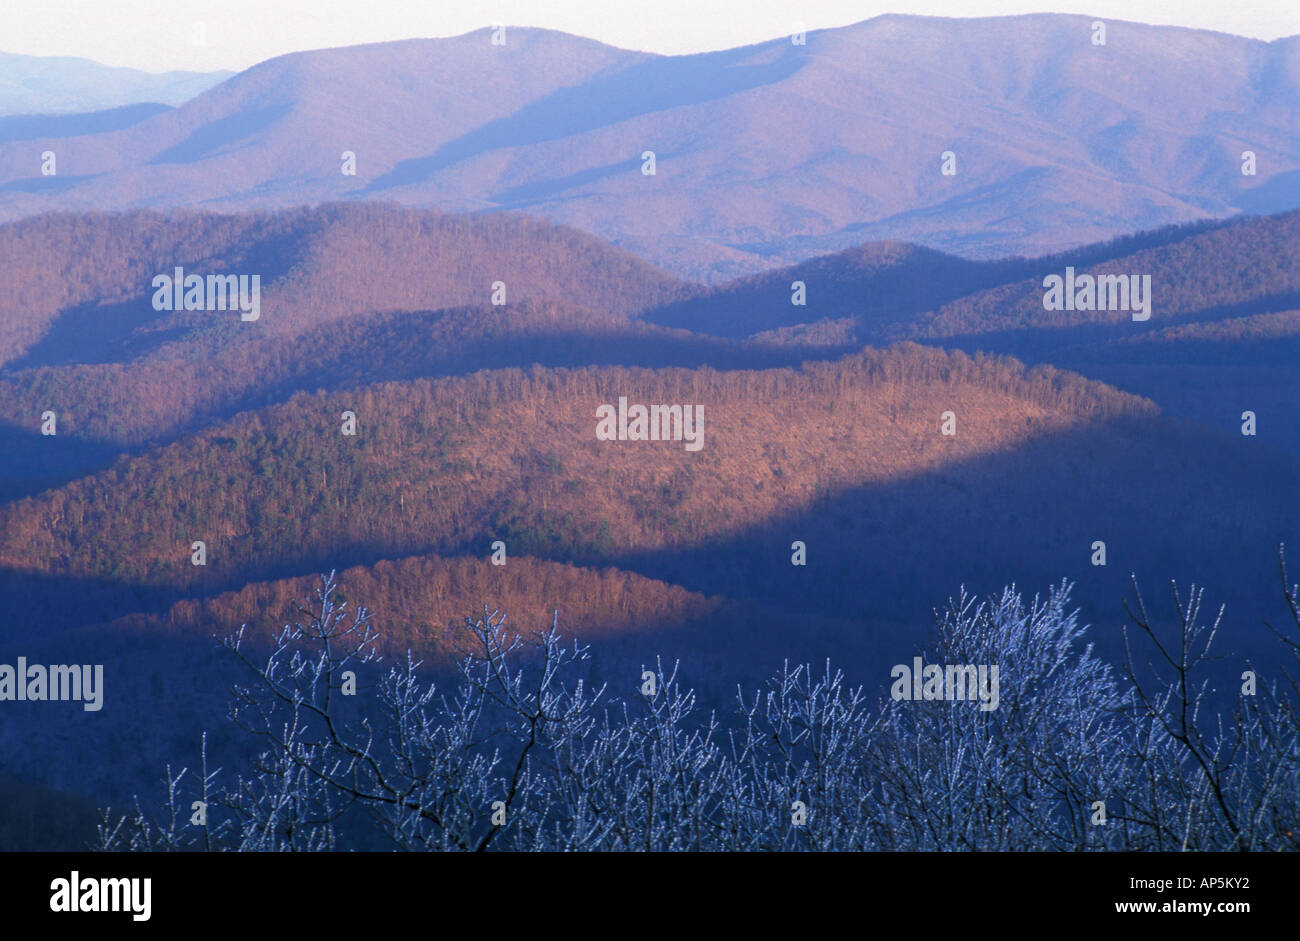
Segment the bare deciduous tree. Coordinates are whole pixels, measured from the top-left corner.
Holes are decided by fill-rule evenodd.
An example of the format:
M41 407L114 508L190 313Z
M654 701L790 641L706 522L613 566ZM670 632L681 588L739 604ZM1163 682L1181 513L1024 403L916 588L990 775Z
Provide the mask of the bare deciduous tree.
M368 611L339 602L334 575L324 576L313 607L259 656L241 630L224 642L254 678L234 690L230 717L259 744L257 761L232 778L208 768L206 738L198 773L166 771L164 803L156 813L104 814L96 845L103 850L334 850L359 846L419 850L1272 850L1300 848L1300 726L1295 683L1288 672L1217 711L1207 675L1219 620L1203 621L1201 591L1171 589L1177 620L1167 629L1157 626L1135 582L1123 678L1095 654L1070 604L1068 582L1027 603L1013 587L983 602L961 592L938 618L936 660L951 664L997 664L1003 681L996 710L955 701L872 701L834 669L788 664L753 695L739 690L732 715L707 714L664 663L656 663L652 694L614 698L582 679L588 648L562 640L556 623L526 641L496 611L466 620L467 652L454 693L442 694L412 659L384 668ZM1298 636L1275 632L1300 665L1300 601L1278 553L1285 598Z

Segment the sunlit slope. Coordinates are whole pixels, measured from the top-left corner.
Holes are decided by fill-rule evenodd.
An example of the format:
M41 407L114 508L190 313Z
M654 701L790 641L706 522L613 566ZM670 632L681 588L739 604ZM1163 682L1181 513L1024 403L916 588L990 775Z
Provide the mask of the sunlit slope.
M290 403L248 414L60 489L4 507L0 565L30 570L120 577L152 585L211 590L322 561L454 549L501 531L519 531L548 555L584 559L720 537L820 494L903 476L1106 416L1145 411L1142 401L1049 369L1029 374L1019 364L907 347L791 370L732 372L606 368L490 372L459 379L382 384L347 393L296 396ZM691 452L682 441L597 441L596 408L624 396L631 402L694 405L703 408L703 445ZM190 566L190 542L208 543L208 566ZM959 415L958 435L940 434L941 414L949 409ZM341 434L343 411L357 415L357 435Z

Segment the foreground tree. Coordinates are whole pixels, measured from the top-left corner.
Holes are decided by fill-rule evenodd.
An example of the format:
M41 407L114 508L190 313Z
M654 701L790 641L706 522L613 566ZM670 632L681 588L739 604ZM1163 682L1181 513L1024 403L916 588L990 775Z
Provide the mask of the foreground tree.
M1123 678L1094 654L1070 605L1068 582L1027 603L1013 587L982 603L962 592L939 618L935 663L997 665L1002 677L995 709L968 702L886 699L877 705L833 669L787 664L757 692L739 692L731 715L707 714L664 663L643 674L640 694L617 698L583 680L589 649L563 640L556 624L526 640L496 611L465 621L468 646L454 693L442 694L412 658L384 668L369 612L340 603L332 574L323 578L312 608L260 654L240 630L224 643L250 670L251 681L235 688L230 717L257 743L257 759L233 776L208 768L206 739L197 772L167 770L161 808L103 815L96 846L104 850L214 850L309 851L366 848L417 850L884 850L1300 849L1300 717L1295 680L1254 684L1253 673L1226 711L1215 711L1207 673L1220 616L1205 623L1200 591L1171 588L1177 621L1167 633L1155 626L1135 582ZM1300 602L1278 553L1290 623L1277 640L1300 667Z

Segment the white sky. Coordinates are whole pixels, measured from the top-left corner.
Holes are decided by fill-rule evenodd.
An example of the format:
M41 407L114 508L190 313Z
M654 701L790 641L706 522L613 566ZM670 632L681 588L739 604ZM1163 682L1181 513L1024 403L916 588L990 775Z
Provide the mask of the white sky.
M797 22L811 29L845 25L887 12L950 16L980 16L1038 12L1068 12L1096 17L1209 29L1268 40L1300 33L1300 0L1081 0L1076 4L1054 0L707 0L0 0L0 51L33 55L69 55L151 71L237 69L292 51L405 38L455 35L495 23L545 27L594 38L617 46L666 53L681 53L733 47L788 34ZM192 39L195 22L206 26L206 46L196 46Z

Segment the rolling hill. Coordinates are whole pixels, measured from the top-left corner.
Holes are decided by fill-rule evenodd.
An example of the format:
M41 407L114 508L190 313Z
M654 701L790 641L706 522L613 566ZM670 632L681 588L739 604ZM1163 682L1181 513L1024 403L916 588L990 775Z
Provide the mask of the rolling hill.
M1168 227L1039 258L975 262L900 243L873 243L782 269L729 282L638 315L640 320L660 325L689 325L691 331L734 340L767 340L801 348L806 356L831 356L860 345L910 341L975 351L997 352L1067 368L1155 401L1166 413L1237 434L1246 409L1267 417L1260 441L1300 456L1300 419L1293 413L1294 391L1300 383L1300 319L1300 211L1275 215ZM1068 266L1080 276L1150 275L1152 300L1150 319L1139 323L1127 311L1045 311L1045 277L1064 274ZM793 284L802 282L805 305L792 304Z
M342 204L274 214L59 214L0 226L0 253L8 276L0 287L0 435L13 459L0 468L0 496L28 493L102 466L111 455L307 389L546 361L578 365L591 361L694 365L727 354L724 343L630 322L636 311L691 294L697 289L583 233L520 216L462 217L397 207ZM151 280L178 267L202 274L258 274L261 279L261 317L244 323L236 311L154 311ZM59 437L36 441L40 416L49 409L59 414ZM505 306L492 305L495 283L505 284Z
M180 339L191 349L210 334L225 344L288 334L358 312L431 309L491 301L494 281L506 283L506 301L547 300L614 314L630 314L647 306L676 299L688 286L640 260L580 232L516 215L458 216L379 205L331 205L308 210L227 215L200 213L55 214L0 227L0 246L8 276L0 302L4 331L0 336L0 362L8 368L135 360ZM198 274L259 275L263 291L259 320L242 323L236 311L158 311L153 308L155 275L171 275L177 266Z
M483 368L598 365L771 368L904 340L994 352L1065 366L1155 400L1166 412L1232 431L1246 408L1269 415L1260 432L1271 445L1300 454L1300 425L1286 411L1294 357L1300 213L1167 228L1040 258L975 262L900 243L875 243L709 288L678 280L582 233L518 216L460 217L393 206L332 205L319 208L228 216L208 213L59 215L0 226L10 276L0 289L8 362L0 366L0 435L12 455L0 474L0 498L28 495L104 468L118 454L169 441L241 412L283 402L296 392L364 386L377 381L463 375ZM155 312L150 305L152 274L179 264L191 271L263 271L263 317L243 324L235 312ZM1136 324L1125 313L1044 312L1042 278L1069 265L1083 274L1150 272L1155 300L1151 321ZM39 437L40 416L48 409L59 415L59 437ZM488 303L497 280L508 285L505 306ZM806 305L791 304L793 283L803 283Z
M941 560L948 578L984 583L1013 571L1040 582L1086 567L1090 543L1110 531L1136 565L1163 578L1178 561L1219 559L1210 581L1235 599L1244 597L1242 565L1258 563L1295 526L1284 495L1296 476L1295 462L1245 439L1221 436L1160 418L1148 402L1052 369L906 345L792 369L734 370L603 367L489 371L461 378L383 383L336 392L300 393L283 404L239 415L71 484L0 507L0 565L50 623L68 624L236 589L245 583L425 553L479 555L498 538L513 552L581 565L613 565L702 592L757 600L831 616L852 598L891 618L917 617L935 601L925 593ZM635 402L696 403L705 410L704 445L696 452L677 442L599 441L595 407L623 395ZM866 590L850 578L857 561L886 564L889 580ZM802 570L789 565L791 543L798 538L820 548L820 561ZM1184 517L1187 504L1208 501L1226 529ZM941 435L942 413L952 410L959 424L956 436ZM192 541L206 542L207 565L191 566ZM358 435L341 434L343 411L357 415ZM993 537L1011 519L1018 520L1016 540ZM1149 473L1161 475L1158 501L1143 483ZM104 587L67 594L65 582ZM1114 572L1110 589L1122 591L1122 573Z

